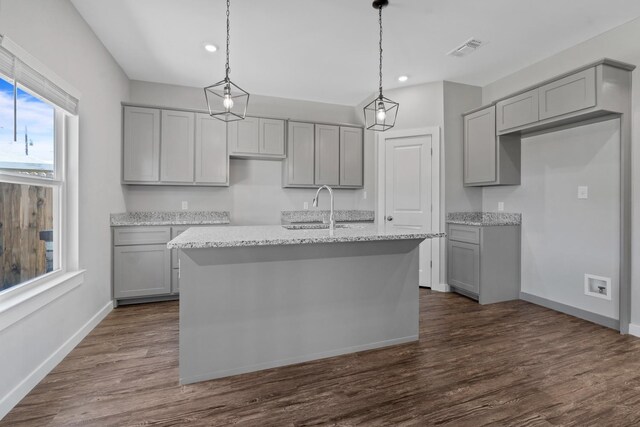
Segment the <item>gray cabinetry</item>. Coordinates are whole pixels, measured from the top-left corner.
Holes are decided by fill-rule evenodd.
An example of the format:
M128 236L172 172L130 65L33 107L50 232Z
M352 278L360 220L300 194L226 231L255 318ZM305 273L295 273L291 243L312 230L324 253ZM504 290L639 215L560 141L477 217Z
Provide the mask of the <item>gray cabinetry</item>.
M496 113L497 129L498 133L511 129L538 121L539 117L538 98L538 90L535 89L519 95L500 101L496 105Z
M448 224L448 283L453 290L478 300L481 304L485 304L518 299L520 288L520 226L475 226Z
M247 117L243 120L232 122L228 124L229 138L229 150L232 157L244 158L275 159L277 160L285 158L285 120L250 117Z
M161 133L161 181L168 183L192 183L194 180L194 113L181 111L166 110L162 110Z
M520 138L512 134L498 136L496 132L495 113L495 105L464 116L464 186L514 185L520 184Z
M196 118L195 149L195 183L200 184L229 185L229 163L227 147L227 132L225 123L206 114L201 113L197 113L195 117Z
M113 295L116 300L122 299L166 295L171 293L171 270L170 253L166 246L168 241L169 227L134 227L136 228L114 229L113 268Z
M592 107L596 105L596 68L590 68L585 70L560 79L545 85L538 88L539 98L540 119L542 120L559 116Z
M315 155L314 132L314 126L312 123L292 122L291 120L288 124L287 141L287 151L288 155L284 165L284 180L285 186L310 186L314 185L314 171Z
M123 121L123 181L147 183L159 181L160 139L160 110L137 107L125 107Z
M352 127L340 127L340 176L339 180L340 186L351 187L363 187L363 160L364 156L363 145L363 129Z
M315 185L328 185L335 186L339 185L340 144L340 132L338 126L326 125L318 125L315 125Z

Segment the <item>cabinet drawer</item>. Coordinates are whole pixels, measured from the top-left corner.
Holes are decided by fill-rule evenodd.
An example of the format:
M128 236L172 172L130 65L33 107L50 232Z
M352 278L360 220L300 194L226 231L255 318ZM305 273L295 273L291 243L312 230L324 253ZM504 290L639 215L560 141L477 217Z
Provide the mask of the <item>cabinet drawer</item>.
M538 101L538 90L535 89L502 101L498 102L496 106L496 111L497 129L500 132L528 124L538 121L539 114Z
M474 244L480 244L480 228L475 226L458 225L450 224L449 227L449 233L448 238L452 241L464 242Z
M170 239L170 227L125 227L114 229L114 246L133 245L162 244L166 244Z
M539 112L540 120L546 119L570 113L591 107L596 106L596 83L595 68L591 68L580 72L576 73L541 87L538 89L539 95Z

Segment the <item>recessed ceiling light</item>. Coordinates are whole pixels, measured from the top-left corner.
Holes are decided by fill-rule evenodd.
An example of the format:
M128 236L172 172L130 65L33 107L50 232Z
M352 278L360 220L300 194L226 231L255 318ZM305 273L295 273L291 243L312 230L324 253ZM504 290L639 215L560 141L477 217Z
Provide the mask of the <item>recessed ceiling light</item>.
M399 82L405 82L407 81L409 77L405 75L401 75L403 76L399 76L398 79Z
M216 52L218 48L215 45L211 44L205 44L204 47L205 50L209 52Z

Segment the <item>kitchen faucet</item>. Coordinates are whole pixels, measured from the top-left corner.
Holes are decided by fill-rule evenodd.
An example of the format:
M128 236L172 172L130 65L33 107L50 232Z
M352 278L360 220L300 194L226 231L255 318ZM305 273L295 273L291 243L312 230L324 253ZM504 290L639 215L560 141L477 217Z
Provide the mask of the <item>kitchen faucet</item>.
M329 229L332 234L335 228L334 207L334 199L333 190L328 185L323 185L318 189L316 194L313 200L313 207L318 207L318 198L320 193L322 189L327 189L330 195L330 208L329 225Z

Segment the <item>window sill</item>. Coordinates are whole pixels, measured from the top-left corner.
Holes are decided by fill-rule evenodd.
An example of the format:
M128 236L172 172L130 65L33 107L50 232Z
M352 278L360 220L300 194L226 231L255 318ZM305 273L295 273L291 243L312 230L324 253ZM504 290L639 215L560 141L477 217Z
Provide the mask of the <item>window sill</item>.
M15 292L10 291L0 299L0 331L5 329L38 310L82 284L84 280L84 269L79 271L69 272L53 275L24 288L25 289L16 289Z

